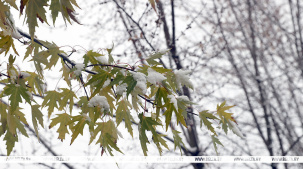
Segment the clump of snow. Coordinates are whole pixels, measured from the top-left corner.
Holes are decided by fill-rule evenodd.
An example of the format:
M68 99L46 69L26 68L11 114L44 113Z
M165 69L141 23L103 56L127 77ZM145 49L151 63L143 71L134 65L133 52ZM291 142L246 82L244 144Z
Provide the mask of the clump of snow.
M21 72L20 75L22 78L26 78L30 76L30 74L26 72Z
M173 103L175 108L178 109L177 102L177 101L174 95L169 95L166 97L170 99L170 103Z
M146 75L140 72L131 72L131 73L133 77L137 82L136 87L137 88L143 93L146 93L147 88L146 87Z
M110 83L111 81L112 80L108 79L104 82L103 87L103 88L107 87Z
M76 70L74 72L76 76L77 76L81 75L81 71L84 69L85 65L82 63L76 63L75 66Z
M236 123L235 123L231 121L230 122L229 124L232 125L230 127L234 134L235 134L241 138L245 138L237 126Z
M183 95L182 96L178 96L177 99L181 101L188 102L190 102L189 98L187 96Z
M165 81L166 77L160 73L155 71L156 70L154 70L150 68L148 68L148 73L147 80L151 83L155 85L158 83L161 83L164 79Z
M101 111L109 111L109 107L110 108L107 100L105 96L93 96L95 97L91 98L88 104L89 107L93 107L97 106L101 108Z
M96 57L96 60L102 64L108 64L108 59L104 56L98 56L100 57Z
M126 90L127 86L127 84L125 83L118 85L116 89L116 93L119 95L122 95L125 91L126 93L127 88Z
M183 70L179 69L181 70L177 70L174 72L176 77L176 81L178 85L179 89L182 89L182 86L185 85L188 87L193 88L193 84L190 80L190 77L188 75L192 72L189 70Z
M170 49L163 49L158 51L160 52L159 53L163 54L167 53Z

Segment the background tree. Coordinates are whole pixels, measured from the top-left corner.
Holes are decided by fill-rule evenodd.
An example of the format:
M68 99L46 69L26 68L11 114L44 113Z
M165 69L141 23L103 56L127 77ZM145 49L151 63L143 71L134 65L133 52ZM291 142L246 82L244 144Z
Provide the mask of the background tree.
M171 49L169 55L163 59L167 67L174 69L182 67L192 70L191 76L195 81L195 86L199 86L191 96L194 102L209 103L227 99L237 105L239 116L239 123L247 138L244 142L237 141L237 146L225 146L223 154L246 155L299 155L302 150L302 113L301 109L302 97L302 87L300 83L302 76L302 23L301 12L302 4L298 1L260 1L256 0L236 1L224 1L220 0L204 1L155 1L156 6L150 6L141 1L115 1L100 1L89 8L100 12L105 5L111 12L105 11L108 17L113 19L116 29L107 31L105 22L109 21L101 15L97 22L93 22L92 26L100 32L100 36L112 31L116 33L117 41L121 40L120 44L128 43L127 52L117 54L142 58L146 57L146 52L165 47ZM210 155L204 144L198 148L192 143L207 140L198 130L199 140L187 139L187 143L196 149L198 154ZM291 168L297 166L292 164L285 165L269 164L270 168ZM227 138L229 144L234 144L235 140ZM93 44L98 44L98 39L93 39ZM185 134L185 137L192 138L191 134ZM154 14L155 9L158 13L156 18ZM262 168L268 165L262 166L255 166ZM197 136L196 132L191 133Z

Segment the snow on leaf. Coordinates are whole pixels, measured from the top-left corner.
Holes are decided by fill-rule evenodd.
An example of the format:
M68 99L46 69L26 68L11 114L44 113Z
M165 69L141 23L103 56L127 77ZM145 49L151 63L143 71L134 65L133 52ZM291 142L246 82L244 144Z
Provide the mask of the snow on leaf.
M150 83L155 84L153 85L159 84L164 80L166 80L166 77L160 73L155 71L156 70L154 70L150 68L148 68L148 74L147 79Z
M58 140L59 138L62 142L65 138L65 134L69 133L67 127L70 124L71 120L71 116L66 113L62 113L64 114L57 114L57 117L52 119L51 118L52 122L50 124L49 128L51 128L58 124L60 125L57 131L59 133Z

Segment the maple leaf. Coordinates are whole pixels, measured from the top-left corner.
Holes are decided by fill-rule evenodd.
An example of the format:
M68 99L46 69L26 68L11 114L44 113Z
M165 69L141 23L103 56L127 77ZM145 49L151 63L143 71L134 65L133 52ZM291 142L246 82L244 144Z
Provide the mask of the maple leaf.
M5 0L5 1L17 10L18 10L18 8L15 2L17 0Z
M107 151L112 155L112 148L113 148L123 154L123 153L116 145L118 137L118 132L116 127L113 121L112 120L108 120L110 121L104 122L96 123L97 126L93 133L93 135L90 140L90 144L91 143L99 132L101 132L99 138L95 144L100 143L100 147L101 146Z
M41 111L39 109L40 105L33 105L31 106L32 110L32 121L34 128L35 131L38 138L39 140L38 127L38 123L36 122L40 122L39 123L43 128L43 115Z
M225 106L226 102L225 100L222 104L218 105L217 106L217 113L220 119L221 119L220 123L222 123L222 127L226 134L227 134L227 127L228 127L227 123L229 120L232 121L236 122L234 118L232 116L233 113L227 113L226 110L228 110L233 107L235 106Z
M126 89L127 96L133 91L137 83L137 81L132 77L134 76L127 76L123 81L122 83L126 83L127 85L127 89L126 87L127 91Z
M181 152L182 148L181 150L181 145L182 143L183 147L185 147L184 142L183 144L182 139L179 135L179 133L182 133L176 130L172 130L173 134L174 142L174 149L175 151L177 146L180 150L181 156L182 154L182 150Z
M18 84L7 84L4 89L2 94L1 95L5 94L5 95L9 96L10 104L10 111L13 112L19 107L19 103L21 103L23 98L29 103L31 103L30 97L27 92L26 94L27 89L22 86ZM22 99L21 97L22 95Z
M0 132L0 136L1 136L6 132L7 128L7 107L9 107L5 104L1 102L0 103L0 118L1 116L0 121L1 125Z
M156 118L160 117L159 116L160 111L164 104L162 102L162 98L166 104L168 101L168 97L167 99L168 94L165 88L163 87L159 87L156 94L155 99L154 105L155 103L156 107Z
M9 8L6 4L5 6L4 4L1 0L0 2L0 26L2 29L6 29L6 25L5 27L6 23L6 14L5 14L8 10L9 12Z
M72 114L72 110L74 105L74 98L78 98L77 97L73 91L65 88L59 88L64 91L61 92L62 97L63 96L61 101L59 102L60 104L60 108L58 109L62 110L68 103L68 99L69 101L70 114L71 112Z
M86 67L88 63L94 64L98 64L99 63L96 58L96 57L103 56L105 56L96 52L94 52L91 50L89 51L83 56L84 60L84 63Z
M14 52L18 55L19 55L15 48L13 41L13 38L12 37L7 35L5 37L3 32L0 32L0 54L4 52L5 50L5 55L7 54L11 47L12 47Z
M159 123L151 118L152 117L146 117L141 113L137 116L139 116L140 122L138 126L139 130L139 140L140 138L141 147L145 156L147 156L147 150L148 152L147 145L145 144L150 143L148 140L148 139L146 135L146 131L151 131L152 133L156 133L156 131L154 127L152 126L156 125L160 125L160 123Z
M96 87L94 91L91 96L91 98L95 96L95 95L99 93L104 84L105 81L109 78L110 78L111 74L108 72L101 69L98 72L98 74L93 75L91 79L86 83L86 87L87 86L91 84Z
M130 113L129 107L131 107L130 103L127 100L123 99L122 100L118 102L118 107L116 111L116 119L117 125L118 127L121 122L122 122L123 118L125 123L125 128L127 128L129 133L130 133L133 138L133 130L131 126L132 124L133 118Z
M79 134L83 135L83 132L84 126L86 123L87 119L86 117L82 115L80 115L73 117L73 118L72 122L77 121L79 122L74 126L71 128L73 131L72 137L70 145L72 144Z
M14 135L8 131L7 131L5 136L4 139L5 141L6 139L6 143L7 149L6 147L7 151L7 156L9 156L12 151L12 149L13 149L16 142L18 142L18 136Z
M61 102L61 100L62 94L56 91L48 91L47 93L46 91L46 96L45 96L43 101L42 103L42 107L44 107L48 106L48 117L49 119L51 115L54 110L54 108L57 108L58 110L58 106L57 101L60 102Z
M219 120L218 118L211 113L208 113L208 110L204 110L206 111L203 111L199 113L200 121L200 127L202 127L202 123L206 126L208 130L209 130L214 134L217 136L217 134L214 129L211 122L207 119L214 119L212 120L216 119Z
M7 121L9 132L15 136L16 134L17 136L16 131L17 128L24 136L28 137L28 136L23 124L20 122L23 122L26 126L27 124L27 123L24 117L24 114L19 111L15 111L14 114L9 109L9 111L7 115Z
M158 150L160 155L162 155L162 149L161 145L162 145L168 150L169 150L168 145L167 145L165 140L163 138L164 135L163 134L159 134L156 132L151 133L153 134L152 138L154 143L156 144Z
M224 147L222 143L220 142L218 138L213 135L211 136L214 147L217 155L218 155L218 153L217 148L218 150L217 145L219 144Z
M40 76L35 73L31 72L27 72L31 75L25 79L28 83L28 86L30 86L29 91L35 93L33 94L37 94L38 91L39 95L42 95L43 91L43 85L44 85L43 81L42 81Z
M64 114L57 114L57 117L52 119L51 118L52 122L50 124L49 128L51 128L58 124L60 124L60 125L57 131L59 133L58 140L59 138L62 142L65 138L65 134L68 133L69 133L67 127L71 122L71 116L66 113L62 113Z
M46 16L46 12L44 8L44 6L45 6L49 5L47 3L48 0L28 0L26 4L26 9L27 21L29 28L29 32L32 39L34 38L35 33L35 29L36 25L38 28L37 18L38 18L43 21L47 22ZM22 4L22 1L21 2Z

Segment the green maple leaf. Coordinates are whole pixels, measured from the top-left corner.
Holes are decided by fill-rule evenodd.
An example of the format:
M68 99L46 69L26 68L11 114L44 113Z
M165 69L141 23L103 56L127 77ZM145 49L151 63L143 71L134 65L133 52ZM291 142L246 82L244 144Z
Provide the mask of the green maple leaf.
M19 55L15 48L13 41L13 38L12 37L7 35L8 36L4 36L3 32L0 32L0 49L3 49L0 52L0 54L5 51L5 55L7 54L11 47L13 48L14 52L18 55Z
M213 135L211 136L214 147L217 155L218 155L218 153L217 149L218 149L217 145L219 144L224 147L223 145L218 138Z
M72 113L72 111L74 104L74 98L78 98L77 97L73 91L65 88L59 88L64 91L61 92L62 97L63 96L61 101L60 102L60 108L58 109L62 110L68 103L68 99L69 101L70 113Z
M131 107L130 103L127 100L123 99L122 100L118 102L118 107L116 111L116 119L117 125L118 127L121 122L122 122L123 118L125 122L125 128L127 128L129 133L130 133L132 137L133 135L133 130L131 126L132 124L133 118L130 113L129 107Z
M154 143L156 144L158 150L160 155L162 155L162 149L161 145L162 145L168 150L169 150L168 145L167 145L165 140L163 138L164 135L163 134L159 134L156 132L151 133L153 134L152 138Z
M112 148L113 148L123 154L123 153L116 145L118 137L118 132L116 127L113 121L111 120L110 120L106 122L96 123L97 127L94 131L94 133L92 137L91 138L90 143L91 143L99 132L101 132L101 133L98 140L97 140L96 144L99 143L100 145L101 146L112 155Z
M62 113L64 114L57 114L57 117L52 119L52 121L49 127L50 128L54 127L55 125L60 124L60 125L57 131L59 133L58 140L59 138L62 142L65 138L65 134L68 133L69 133L67 128L68 124L69 126L71 122L71 116L66 113Z
M204 110L206 111L203 111L199 113L200 121L200 127L202 127L202 123L206 126L208 130L209 130L214 134L217 136L217 134L214 129L211 122L207 119L214 119L212 120L216 119L219 120L218 118L211 113L207 113L208 111L209 110Z
M10 108L11 112L14 112L19 107L19 103L22 103L22 99L23 98L29 103L31 103L30 97L28 93L26 93L27 89L22 86L18 84L10 84L6 85L2 94L0 95L3 95L4 94L9 96L10 104ZM22 96L22 98L20 97Z
M232 116L233 113L227 113L226 110L228 110L233 107L235 106L225 106L226 102L225 100L222 104L218 105L217 106L217 113L220 119L221 119L220 123L222 124L222 127L225 133L227 134L228 128L228 123L229 119L230 121L234 121L236 123L235 119Z
M84 60L84 63L86 67L89 62L92 64L96 64L100 63L96 60L96 57L103 56L105 56L96 52L94 52L91 50L89 51L83 56Z
M127 96L133 91L137 83L137 81L132 77L134 76L127 76L123 81L122 83L126 83L127 85L127 89L126 87L127 91L126 89Z
M86 121L86 117L82 115L79 115L72 118L74 119L71 121L75 122L73 121L78 121L78 123L74 126L72 128L73 132L71 141L70 145L72 144L79 134L83 135L83 132L84 126L87 122Z
M38 129L38 121L39 123L42 127L44 127L43 124L43 115L41 111L39 109L40 105L33 105L31 106L32 110L32 121L34 128L35 131L37 135L37 136L39 140Z
M1 136L6 132L7 128L7 107L9 107L5 104L1 102L0 103L0 118L1 116L0 121L1 125L0 132L0 136Z
M86 83L86 86L91 85L91 84L96 87L94 91L91 96L91 98L95 96L95 95L99 93L104 84L105 81L111 77L111 74L108 72L101 69L98 72L98 74L93 75L91 79Z
M17 10L18 10L18 8L15 2L17 0L5 0L5 1Z
M179 122L186 127L186 123L184 118L181 112L182 111L177 111L173 103L167 103L166 110L163 115L165 115L166 128L166 132L171 121L172 114L174 111L177 118L177 126Z
M23 124L20 122L23 122L26 126L27 124L27 123L24 117L24 114L23 113L19 111L15 111L13 115L12 112L9 111L8 115L7 116L7 121L9 132L15 136L17 135L16 130L17 128L24 136L28 137L28 136Z
M160 123L159 123L151 118L152 117L147 117L140 113L139 116L140 122L138 126L139 130L139 137L141 145L141 147L145 156L147 156L147 150L148 152L147 145L145 144L150 143L148 140L148 139L146 135L146 131L151 131L152 133L156 133L156 131L154 127L152 126L156 125L160 125Z
M59 109L58 108L57 100L60 104L61 100L62 94L56 91L48 91L47 93L46 91L46 96L45 96L43 101L42 103L42 107L44 107L48 106L48 117L49 119L54 110L54 108L55 108Z
M35 94L39 93L39 95L42 95L43 91L43 85L44 85L43 81L42 81L40 76L35 73L31 72L26 72L30 74L30 76L25 79L28 83L29 87L30 85L29 91L35 93Z
M172 130L173 134L174 142L174 149L175 151L177 146L180 150L182 156L182 153L181 144L182 144L184 148L185 146L182 140L182 139L179 135L179 133L182 133L176 130Z
M4 139L5 141L6 139L7 152L7 156L9 156L12 151L12 150L14 147L16 142L18 142L18 136L14 135L8 131L7 131L5 136Z
M155 98L155 102L154 102L156 106L156 118L158 118L160 113L160 110L163 108L164 104L162 102L163 99L166 104L168 101L168 97L167 99L168 94L166 89L163 87L159 87L156 94Z
M35 33L35 29L36 25L38 28L37 17L38 17L42 23L43 21L47 22L46 16L46 12L44 8L44 6L45 6L49 5L47 3L48 0L28 0L26 7L27 21L29 28L29 32L32 39L34 38Z
M50 43L46 45L48 48L48 52L51 57L48 64L45 69L51 69L52 66L56 66L57 63L59 59L60 58L58 54L61 53L59 49L59 47L57 47L57 45L53 43L51 45Z

